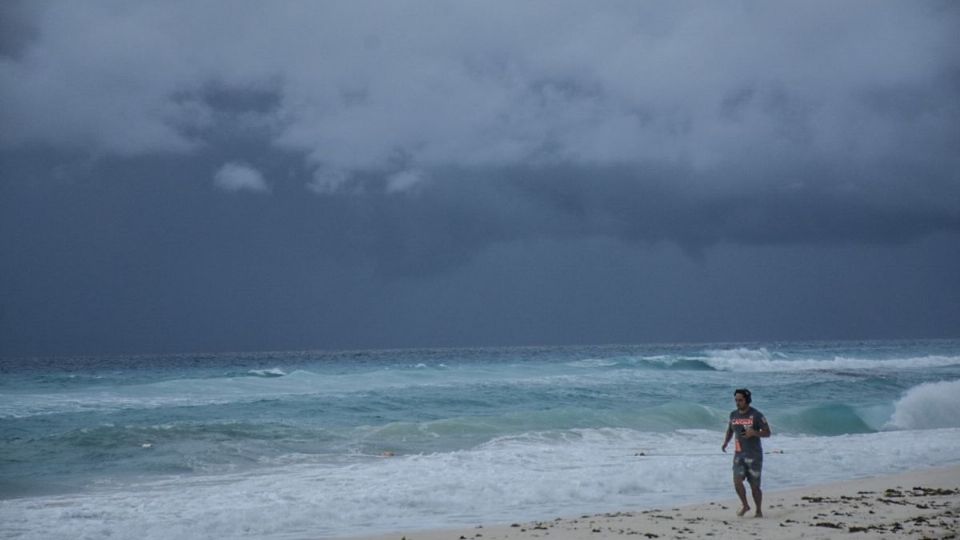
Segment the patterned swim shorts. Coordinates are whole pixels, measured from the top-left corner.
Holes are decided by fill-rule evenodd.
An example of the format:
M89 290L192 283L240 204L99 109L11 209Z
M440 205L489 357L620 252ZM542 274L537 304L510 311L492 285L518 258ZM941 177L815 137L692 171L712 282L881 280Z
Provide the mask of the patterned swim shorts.
M735 456L733 462L733 474L741 478L746 477L751 484L755 482L759 483L761 478L762 466L762 458L758 459L741 456Z

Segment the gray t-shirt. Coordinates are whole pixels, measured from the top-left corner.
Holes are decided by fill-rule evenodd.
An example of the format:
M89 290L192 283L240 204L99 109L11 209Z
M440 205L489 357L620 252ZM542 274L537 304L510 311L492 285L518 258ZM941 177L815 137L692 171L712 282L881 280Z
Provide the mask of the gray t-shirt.
M763 414L750 406L745 413L740 413L739 409L736 409L730 413L729 427L733 431L735 438L735 455L755 459L762 459L763 455L763 451L760 437L751 437L747 438L744 433L747 426L751 427L756 431L767 427L767 422Z

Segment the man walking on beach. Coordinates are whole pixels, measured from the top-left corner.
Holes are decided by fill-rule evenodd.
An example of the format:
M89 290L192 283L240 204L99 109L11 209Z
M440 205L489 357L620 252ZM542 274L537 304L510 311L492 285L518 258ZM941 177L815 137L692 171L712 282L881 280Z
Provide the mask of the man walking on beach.
M733 465L733 478L735 490L741 501L742 507L736 514L741 517L750 510L743 482L745 478L749 483L756 508L755 517L762 517L761 505L762 501L761 478L763 455L761 439L771 436L771 430L764 415L750 405L752 401L749 389L737 389L734 393L737 409L731 412L722 450L724 453L732 436L736 435Z

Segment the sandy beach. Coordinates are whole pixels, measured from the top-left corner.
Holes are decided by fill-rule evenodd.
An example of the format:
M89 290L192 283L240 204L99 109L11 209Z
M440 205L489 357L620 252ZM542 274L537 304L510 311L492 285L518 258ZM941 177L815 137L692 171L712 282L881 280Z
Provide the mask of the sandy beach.
M368 540L512 540L547 538L552 540L642 538L675 539L679 540L709 538L813 539L856 538L924 538L951 539L960 536L960 466L920 470L896 475L870 478L764 493L764 518L736 516L739 505L731 489L731 498L676 508L656 508L504 524L480 524L468 528L396 533L362 538Z

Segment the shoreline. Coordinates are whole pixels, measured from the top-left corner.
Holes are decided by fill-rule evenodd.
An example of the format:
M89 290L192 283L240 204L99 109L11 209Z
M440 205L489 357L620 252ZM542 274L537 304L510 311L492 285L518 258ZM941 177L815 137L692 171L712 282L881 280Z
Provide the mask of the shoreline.
M887 475L764 492L763 518L752 518L752 510L744 517L737 517L738 502L731 486L730 496L720 500L672 508L652 508L512 523L425 530L409 530L383 534L343 537L339 540L520 540L543 538L554 540L639 538L688 540L700 538L740 538L749 537L780 540L799 538L829 539L838 538L960 538L960 464L948 467L921 469Z

